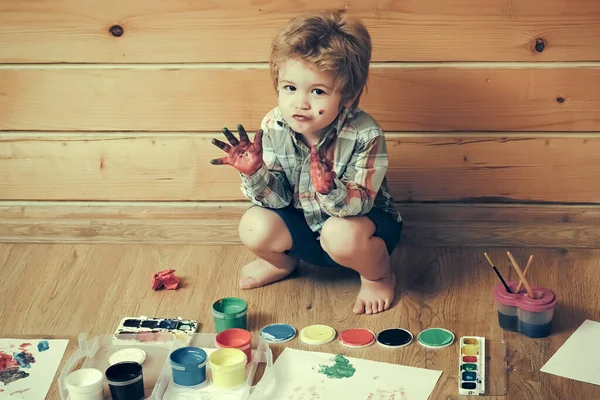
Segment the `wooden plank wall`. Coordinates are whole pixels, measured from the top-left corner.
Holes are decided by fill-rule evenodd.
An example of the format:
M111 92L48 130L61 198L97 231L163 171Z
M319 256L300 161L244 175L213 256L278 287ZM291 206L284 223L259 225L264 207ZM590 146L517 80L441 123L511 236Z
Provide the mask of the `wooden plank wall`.
M238 243L236 223L247 204L239 189L239 179L233 170L207 163L222 152L209 143L222 127L242 123L250 130L256 129L264 113L277 103L269 80L267 63L271 38L286 20L301 12L333 8L361 17L371 32L374 49L369 86L360 106L372 114L386 131L390 156L390 184L407 224L406 243L417 245L517 245L599 247L600 211L600 3L596 0L548 0L542 5L535 0L431 0L391 0L386 2L323 0L285 1L127 0L118 1L68 0L20 1L0 0L0 241L132 242L137 241L216 243Z

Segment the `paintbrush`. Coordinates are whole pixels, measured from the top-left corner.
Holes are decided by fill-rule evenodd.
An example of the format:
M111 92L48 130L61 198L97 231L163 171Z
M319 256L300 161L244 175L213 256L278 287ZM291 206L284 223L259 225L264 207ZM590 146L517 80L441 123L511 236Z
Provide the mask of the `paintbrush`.
M510 252L509 250L507 253L516 271L524 285L526 289L528 296L533 299L534 297L535 299L534 294L532 289L528 282L524 276L518 264Z
M487 254L488 253L483 253L490 264L501 281L505 288L508 293L512 293L512 292L501 275L496 267L491 260Z
M530 255L530 257L524 271L523 272L523 276L526 277L528 270L529 269L532 262L533 256L534 255ZM516 291L517 295L519 293L522 288L523 284L523 281L521 280L518 285Z

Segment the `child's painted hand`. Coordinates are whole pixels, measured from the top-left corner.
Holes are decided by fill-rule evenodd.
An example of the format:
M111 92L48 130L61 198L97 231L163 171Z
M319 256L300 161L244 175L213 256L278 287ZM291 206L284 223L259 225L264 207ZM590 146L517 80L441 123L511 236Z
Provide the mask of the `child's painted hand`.
M240 141L225 127L222 131L225 136L228 140L231 146L217 139L212 139L212 143L229 154L225 157L211 160L211 164L216 165L223 165L227 164L232 166L242 173L247 175L251 175L260 169L263 162L262 155L262 137L263 133L262 129L256 132L254 143L250 142L248 135L241 124L236 127L239 133Z
M317 192L323 194L327 194L334 190L336 174L333 170L333 162L324 156L322 158L317 152L315 144L311 148L311 152L310 173L313 184Z

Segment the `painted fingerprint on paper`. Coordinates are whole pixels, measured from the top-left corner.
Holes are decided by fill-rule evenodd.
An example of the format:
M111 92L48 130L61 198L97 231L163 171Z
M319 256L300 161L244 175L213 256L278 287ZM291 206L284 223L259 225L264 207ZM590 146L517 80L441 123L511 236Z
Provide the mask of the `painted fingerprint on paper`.
M32 343L24 343L19 346L19 351L11 354L0 350L0 382L5 386L20 379L24 379L31 375L23 369L31 369L31 364L36 362L35 358L27 349Z
M0 339L0 392L4 398L9 397L16 400L25 400L45 398L57 371L58 366L66 348L69 340L39 340L26 342L19 339Z
M395 390L383 390L379 389L374 392L370 393L366 400L408 400L408 397L405 392L403 386Z

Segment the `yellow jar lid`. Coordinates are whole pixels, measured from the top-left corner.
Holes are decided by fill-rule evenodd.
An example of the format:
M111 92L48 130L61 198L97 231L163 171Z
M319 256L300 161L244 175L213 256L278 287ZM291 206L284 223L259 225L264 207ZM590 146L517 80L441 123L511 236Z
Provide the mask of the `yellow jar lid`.
M336 333L335 329L329 326L317 324L304 327L300 332L299 336L302 342L306 344L312 345L316 345L325 344L330 342L336 337Z

